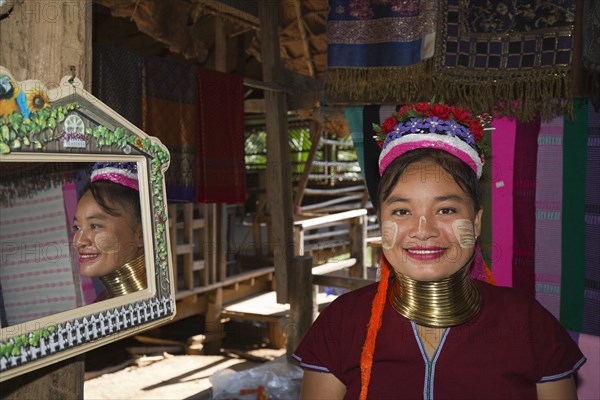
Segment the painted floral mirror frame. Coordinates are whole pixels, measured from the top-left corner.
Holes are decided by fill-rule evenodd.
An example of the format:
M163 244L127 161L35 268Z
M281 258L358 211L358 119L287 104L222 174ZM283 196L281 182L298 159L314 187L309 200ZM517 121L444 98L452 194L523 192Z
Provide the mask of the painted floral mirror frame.
M147 135L85 90L77 78L64 77L58 86L51 88L36 80L15 81L7 69L0 65L0 166L17 168L22 165L41 166L42 170L59 169L68 163L91 165L96 162L121 162L136 163L138 170L147 282L146 289L101 301L82 304L76 308L0 326L0 382L167 322L175 316L175 299L168 229L166 194L164 176L170 161L168 150L158 139ZM0 192L0 203L8 201L13 192L23 192L15 178L17 188Z

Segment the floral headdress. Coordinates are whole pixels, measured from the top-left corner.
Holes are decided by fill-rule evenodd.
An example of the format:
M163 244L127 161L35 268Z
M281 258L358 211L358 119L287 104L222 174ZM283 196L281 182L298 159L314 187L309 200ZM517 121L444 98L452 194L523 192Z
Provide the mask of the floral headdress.
M139 190L137 163L133 162L98 162L93 165L91 175L91 182L94 182L102 180L106 180L131 188L135 190Z
M373 128L376 134L375 138L383 149L379 159L379 171L381 175L393 160L406 152L421 148L437 148L448 152L457 157L470 166L480 179L484 162L484 156L478 144L483 137L484 125L490 122L490 117L486 114L473 116L467 109L436 103L422 102L403 106L399 111L395 112L380 125L373 124Z

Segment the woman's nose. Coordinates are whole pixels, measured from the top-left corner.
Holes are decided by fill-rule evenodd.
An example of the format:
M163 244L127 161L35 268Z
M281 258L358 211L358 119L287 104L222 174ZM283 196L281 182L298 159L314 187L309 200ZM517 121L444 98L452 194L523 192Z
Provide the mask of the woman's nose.
M423 215L418 217L413 218L411 222L411 227L410 236L416 239L421 240L426 240L432 237L437 236L437 229L433 221L427 219L426 216Z
M89 246L91 243L91 239L89 234L84 230L77 230L74 235L73 242L76 247L82 247Z

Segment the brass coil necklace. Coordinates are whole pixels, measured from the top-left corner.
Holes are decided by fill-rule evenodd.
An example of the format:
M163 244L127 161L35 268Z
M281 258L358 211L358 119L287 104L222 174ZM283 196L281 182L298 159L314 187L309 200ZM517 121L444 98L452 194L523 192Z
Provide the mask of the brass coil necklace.
M408 319L413 321L420 325L434 327L446 327L455 326L466 322L473 318L479 311L481 306L481 297L478 286L468 277L472 258L466 265L450 277L437 281L418 281L396 272L396 277L388 292L388 299L393 308L400 314Z
M130 262L125 264L116 270L106 275L99 278L100 280L107 289L108 297L111 298L136 292L147 288L145 261L143 254Z

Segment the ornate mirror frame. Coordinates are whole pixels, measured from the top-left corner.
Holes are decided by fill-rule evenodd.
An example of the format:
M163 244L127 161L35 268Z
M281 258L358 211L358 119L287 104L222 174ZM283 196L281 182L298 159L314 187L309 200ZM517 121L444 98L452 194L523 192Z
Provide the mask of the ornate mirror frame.
M50 163L47 167L60 167L62 163L93 163L98 161L135 162L138 169L147 284L145 289L49 315L1 327L0 332L0 382L30 371L73 356L152 327L165 323L175 316L175 298L168 229L166 194L164 176L170 161L168 149L156 138L150 137L85 90L77 78L64 77L57 87L49 88L37 80L15 81L8 70L0 65L0 83L5 87L0 92L0 163ZM12 85L12 94L7 94L7 81Z

